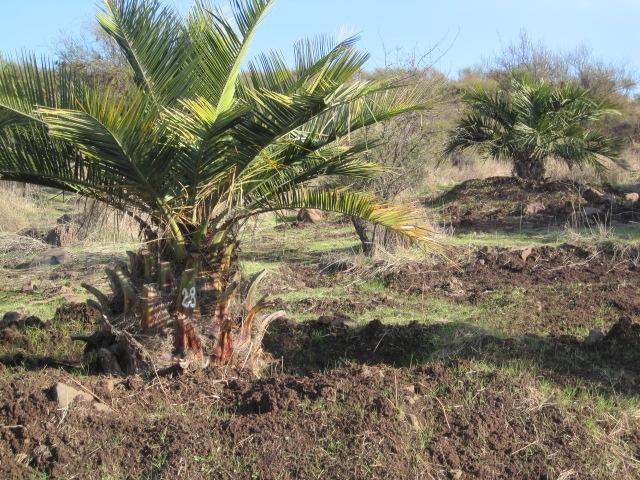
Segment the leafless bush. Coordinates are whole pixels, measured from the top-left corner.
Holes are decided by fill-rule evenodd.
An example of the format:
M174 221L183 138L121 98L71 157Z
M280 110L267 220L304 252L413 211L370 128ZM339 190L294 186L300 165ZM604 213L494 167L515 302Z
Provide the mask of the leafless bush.
M441 121L446 112L443 106L450 97L448 90L448 78L430 66L423 65L429 55L403 55L397 52L398 60L391 62L386 67L366 75L375 78L400 78L412 85L413 90L407 93L413 98L417 97L420 102L428 106L428 110L405 115L401 118L375 125L366 130L363 134L380 139L382 144L367 154L367 159L384 166L385 172L375 177L357 182L357 187L374 193L379 198L386 201L396 200L405 195L412 195L421 188L435 163L445 130ZM392 250L399 246L407 246L407 240L392 232L353 218L353 223L362 244L363 251L368 254L373 254L379 249Z
M635 88L637 84L633 74L628 71L625 66L612 64L595 57L587 47L581 46L571 51L554 51L541 42L534 42L524 30L517 41L507 46L492 60L485 62L484 70L487 75L499 81L506 80L509 73L516 71L526 71L536 79L542 79L558 84L569 82L574 82L591 91L595 96L606 97L616 94L628 96Z

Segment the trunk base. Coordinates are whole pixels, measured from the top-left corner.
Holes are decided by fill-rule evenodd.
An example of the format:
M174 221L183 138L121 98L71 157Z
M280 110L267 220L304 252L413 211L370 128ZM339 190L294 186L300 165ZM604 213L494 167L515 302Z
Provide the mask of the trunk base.
M218 340L211 337L206 328L198 330L197 325L190 325L185 329L177 332L173 329L166 329L157 332L153 335L129 333L120 326L115 326L106 319L102 329L93 336L110 339L100 344L88 342L85 351L85 360L91 373L119 376L148 373L155 374L187 370L197 368L205 368L215 365L226 365L231 367L250 371L257 374L270 363L263 353L262 340L271 322L287 316L281 311L260 318L254 325L250 336L242 340L242 328L235 328L225 334L228 340L235 339L231 344L233 348L227 348L223 356L219 350ZM186 342L187 350L181 351L176 349L176 339Z
M155 374L176 369L202 368L212 364L251 370L256 373L267 364L262 352L262 340L271 322L286 315L283 311L267 315L261 313L270 306L264 298L256 302L253 298L259 282L264 276L264 272L247 281L242 281L238 273L222 276L219 272L198 274L198 268L185 268L180 275L168 275L166 262L158 265L159 282L150 283L154 276L146 254L129 252L130 263L108 272L113 292L109 297L90 285L84 285L98 299L99 303L89 300L90 304L102 313L103 325L99 331L90 336L77 336L73 338L86 342L85 358L91 372L118 375L145 373ZM172 284L165 282L169 277Z
M514 168L513 173L518 177L524 180L536 182L540 182L543 181L546 173L545 164L544 160L536 159L528 159L517 159L514 164Z

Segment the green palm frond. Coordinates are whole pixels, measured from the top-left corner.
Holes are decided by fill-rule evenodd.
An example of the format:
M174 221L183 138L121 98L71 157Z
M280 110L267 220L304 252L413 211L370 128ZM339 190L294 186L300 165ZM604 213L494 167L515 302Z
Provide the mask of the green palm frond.
M272 196L262 201L263 211L275 211L305 208L316 209L343 214L356 217L378 224L398 233L425 244L435 251L442 251L442 245L434 240L435 234L426 224L423 211L410 205L397 205L386 203L379 203L370 194L340 189L307 188L303 187Z
M40 119L34 112L34 107L39 105L57 108L72 108L75 103L75 99L83 94L85 87L73 73L64 66L57 66L45 60L39 61L33 56L25 55L16 61L4 66L0 71L0 131L5 128L28 124L40 123Z
M161 6L158 0L104 0L104 10L96 16L101 26L119 45L133 72L136 83L147 92L159 103L166 104L189 94L191 85L189 79L195 59L190 37L178 15L170 8Z
M277 52L259 56L249 63L247 57L257 28L271 7L273 0L231 0L229 14L204 0L199 0L184 18L155 0L104 0L104 9L98 16L101 27L115 40L130 68L134 83L116 91L92 86L61 66L26 58L0 68L0 177L60 188L98 199L125 211L143 212L155 227L175 236L176 243L203 241L219 232L231 235L245 218L275 209L309 206L359 216L415 238L426 241L431 232L413 217L416 209L379 204L370 196L353 192L310 189L307 185L330 175L358 178L381 174L381 168L367 160L367 151L379 144L373 134L354 135L359 130L409 112L424 109L415 92L392 78L381 82L356 78L369 56L355 49L355 38L336 43L322 37L296 43L292 67Z
M234 103L242 66L247 56L258 26L273 4L273 0L235 0L231 3L234 25L229 21L221 10L202 0L197 2L190 16L189 27L196 55L199 74L198 83L198 93L205 98L214 99L217 111L222 112L230 108Z

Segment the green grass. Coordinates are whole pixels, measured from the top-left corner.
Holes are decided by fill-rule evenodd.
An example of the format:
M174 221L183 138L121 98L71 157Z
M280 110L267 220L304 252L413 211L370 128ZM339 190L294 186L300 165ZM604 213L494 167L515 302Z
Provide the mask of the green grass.
M447 243L456 246L484 246L514 248L533 246L556 246L565 242L568 238L563 230L542 233L534 231L511 232L478 232L457 234L447 239Z
M61 297L51 297L39 292L27 293L20 291L5 290L0 292L0 312L6 312L15 311L22 314L32 315L45 320L51 319L59 307L65 303L65 299Z
M589 244L605 242L611 242L619 246L640 246L640 224L617 224L602 231L595 227L570 228L540 229L524 229L520 231L472 232L456 233L445 241L452 246L481 246L515 248L542 246L558 246L565 243L582 243Z

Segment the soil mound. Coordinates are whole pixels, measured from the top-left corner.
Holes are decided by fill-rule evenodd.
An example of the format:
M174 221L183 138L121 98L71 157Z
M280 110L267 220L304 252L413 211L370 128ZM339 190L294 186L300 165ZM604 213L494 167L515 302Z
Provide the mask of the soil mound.
M598 349L604 351L608 357L617 358L628 364L628 368L640 369L640 323L636 323L625 316L615 323L604 338L601 344L596 346Z
M445 262L408 263L385 275L384 280L387 285L397 290L413 294L440 296L500 310L507 305L514 310L507 323L499 326L506 332L563 335L572 335L588 326L597 317L601 327L609 328L621 317L640 318L640 268L635 258L637 252L628 252L624 255L606 246L589 248L567 244L558 247L543 247L515 249L487 247L471 249L460 249L450 252L456 265Z
M564 180L533 183L514 177L493 177L485 179L474 179L461 183L437 198L427 200L427 205L440 208L443 221L459 229L470 229L481 230L485 229L545 226L582 225L599 221L610 220L628 221L640 217L640 204L636 195L624 195L611 189L603 189Z
M84 215L80 214L64 214L56 220L56 224L54 228L38 227L33 227L23 230L18 234L40 240L49 245L56 247L64 247L69 246L77 240L82 239L82 227L86 220Z
M44 474L53 478L93 478L288 479L325 477L339 479L431 478L558 478L568 470L580 478L609 478L608 474L629 478L637 473L631 463L612 472L605 444L598 444L585 428L585 414L571 404L561 406L531 388L530 379L494 372L472 371L470 364L451 369L438 364L398 370L387 366L354 366L306 376L277 375L257 381L238 376L224 380L197 372L177 379L155 379L150 382L84 378L82 387L107 403L116 413L97 412L90 403L77 400L63 412L50 394L52 384L69 379L57 371L18 373L10 380L0 380L0 478L26 478ZM601 418L598 426L605 431L616 428L615 419ZM635 448L632 437L628 448Z

